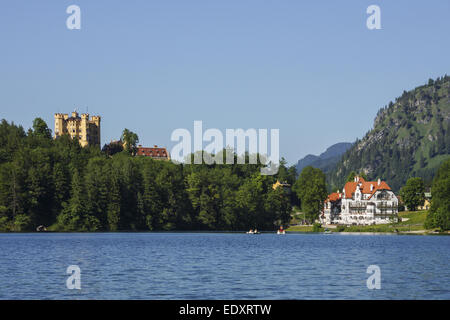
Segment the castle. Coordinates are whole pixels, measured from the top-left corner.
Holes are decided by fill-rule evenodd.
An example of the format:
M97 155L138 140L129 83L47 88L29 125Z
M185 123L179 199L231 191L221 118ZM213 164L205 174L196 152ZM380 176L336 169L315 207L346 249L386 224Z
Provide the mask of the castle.
M329 195L325 201L323 212L319 218L320 222L326 224L362 225L384 224L397 220L398 208L398 199L394 193L385 181L365 181L362 177L356 176L354 180L346 183L342 193L338 191Z
M65 134L67 134L72 138L78 139L82 147L88 146L100 146L100 116L92 116L90 120L89 114L81 114L81 118L75 110L70 116L67 114L55 113L55 131L54 129L55 134L54 137L56 138Z

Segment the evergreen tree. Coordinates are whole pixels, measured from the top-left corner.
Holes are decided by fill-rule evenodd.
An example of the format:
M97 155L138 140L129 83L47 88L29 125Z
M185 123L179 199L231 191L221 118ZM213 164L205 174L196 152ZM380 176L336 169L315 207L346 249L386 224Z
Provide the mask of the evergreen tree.
M77 169L72 169L72 180L71 186L70 199L63 209L62 213L58 216L58 220L59 228L66 231L86 231L84 224L84 215L86 211L86 206L85 195L81 177Z
M111 174L111 178L108 192L109 196L107 211L107 215L108 227L110 231L118 231L121 215L121 202L120 183L118 175L116 172L112 171Z

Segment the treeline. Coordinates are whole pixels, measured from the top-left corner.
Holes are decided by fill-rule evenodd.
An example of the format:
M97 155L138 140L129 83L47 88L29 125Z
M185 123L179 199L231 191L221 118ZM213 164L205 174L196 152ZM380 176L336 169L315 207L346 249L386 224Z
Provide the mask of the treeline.
M259 165L187 165L175 164L169 161L158 161L145 157L136 157L128 150L115 153L101 151L94 147L81 148L78 142L67 135L54 140L46 123L38 117L27 132L21 127L2 119L0 126L0 231L35 231L37 226L42 225L53 231L109 231L132 230L246 230L253 228L272 230L289 222L292 205L297 201L295 195L281 188L273 189L272 185L278 180L294 184L296 177L295 167L287 168L283 161L277 176L261 176Z

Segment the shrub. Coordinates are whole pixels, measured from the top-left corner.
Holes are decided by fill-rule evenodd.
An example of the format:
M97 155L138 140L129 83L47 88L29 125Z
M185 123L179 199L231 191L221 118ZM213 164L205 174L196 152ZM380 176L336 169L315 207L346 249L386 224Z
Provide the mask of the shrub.
M313 226L313 232L320 232L322 231L321 224L319 223L314 223Z
M13 231L20 231L18 232L25 231L29 231L31 228L31 218L28 216L24 214L18 214L15 218L13 224Z

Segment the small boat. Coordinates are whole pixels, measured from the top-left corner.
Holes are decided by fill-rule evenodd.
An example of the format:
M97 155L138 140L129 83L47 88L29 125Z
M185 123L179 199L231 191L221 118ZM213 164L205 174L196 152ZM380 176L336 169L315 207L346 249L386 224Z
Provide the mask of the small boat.
M41 225L39 225L36 229L37 232L46 232L47 230L47 228L45 226Z
M255 229L255 230L250 229L252 230L249 231L245 233L250 234L260 234L260 232Z
M333 232L327 228L324 230L324 234L330 234Z
M277 233L279 235L285 235L285 230L278 230Z

